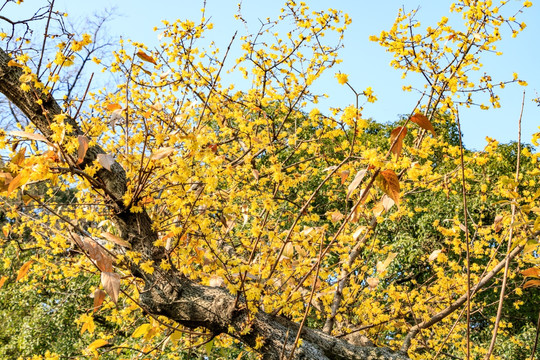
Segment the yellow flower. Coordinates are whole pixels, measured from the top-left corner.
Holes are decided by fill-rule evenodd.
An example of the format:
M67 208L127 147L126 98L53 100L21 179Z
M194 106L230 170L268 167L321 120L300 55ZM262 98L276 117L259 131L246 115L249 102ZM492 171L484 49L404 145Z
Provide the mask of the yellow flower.
M334 75L337 79L339 83L339 84L343 85L347 83L348 81L348 74L338 73Z

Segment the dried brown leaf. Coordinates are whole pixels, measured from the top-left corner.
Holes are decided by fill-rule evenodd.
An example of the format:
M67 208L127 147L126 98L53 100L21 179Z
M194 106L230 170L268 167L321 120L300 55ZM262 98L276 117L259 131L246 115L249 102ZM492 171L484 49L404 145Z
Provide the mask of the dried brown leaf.
M523 290L524 289L531 287L536 287L540 286L540 280L535 279L527 281L523 286Z
M394 145L391 149L391 152L396 155L396 158L400 158L399 157L402 151L403 141L407 133L407 128L405 127L398 127L393 130L392 131L390 137L390 144L394 144ZM394 143L395 140L395 144Z
M152 64L156 65L156 62L153 57L149 55L142 51L138 51L136 54L138 57L144 61L152 63Z
M114 303L116 304L117 302L120 289L120 276L113 272L101 272L101 283L103 287Z
M46 137L40 134L26 132L24 131L10 131L9 134L13 136L16 136L32 140L41 141L48 143L50 143L49 142Z
M159 160L164 158L170 155L175 151L174 147L163 147L156 151L151 154L150 159L151 160Z
M379 185L382 191L386 193L397 205L399 205L400 199L400 187L399 180L397 176L393 170L382 170L379 175Z
M364 169L361 169L363 170L358 171L355 177L351 183L352 184L349 184L346 198L348 199L350 195L359 185L363 179L368 170Z
M426 130L430 131L433 136L436 137L436 134L434 128L432 124L426 116L420 113L417 113L412 116L411 116L410 120L418 125L422 128Z
M79 135L78 138L79 145L78 152L78 159L77 164L81 164L83 161L89 146L89 141L87 137L83 135Z
M127 248L131 248L131 244L128 242L108 232L102 232L101 235L104 238L109 241L113 243Z
M540 268L534 267L532 268L531 268L521 271L521 274L525 277L540 277Z
M97 157L98 162L106 169L109 171L111 171L111 167L114 163L115 161L113 157L109 154L98 154Z
M368 282L369 289L373 290L374 289L376 288L379 283L379 279L377 278L370 277L366 279L367 284Z
M93 299L94 297L93 304L93 312L96 312L97 310L102 304L104 300L106 294L103 290L99 289L96 289L93 294Z

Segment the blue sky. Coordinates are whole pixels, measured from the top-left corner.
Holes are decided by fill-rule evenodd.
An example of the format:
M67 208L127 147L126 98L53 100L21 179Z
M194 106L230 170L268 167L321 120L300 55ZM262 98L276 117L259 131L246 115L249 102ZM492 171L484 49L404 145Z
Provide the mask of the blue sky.
M450 1L436 0L363 1L353 0L304 0L314 11L330 7L342 10L350 15L353 21L346 34L341 56L344 62L320 79L315 88L330 95L329 99L318 105L321 111L330 106L343 107L354 103L354 95L344 86L339 85L334 77L335 72L340 71L348 74L350 84L358 90L372 87L378 99L375 104L366 104L362 115L383 122L396 120L399 114L408 114L419 99L417 93L402 92L402 85L415 84L419 77L412 77L402 81L401 73L388 66L392 56L378 45L368 40L370 35L378 35L380 31L390 28L399 8L403 6L408 10L419 8L419 19L424 26L435 25L442 16L450 16L449 10ZM497 93L501 96L501 108L485 111L463 108L460 113L466 147L482 150L486 143L484 137L489 136L503 142L517 140L517 123L521 106L523 90L527 90L523 123L523 141L529 142L533 132L537 131L540 124L540 108L530 100L540 95L540 81L538 39L540 35L540 2L527 9L518 19L526 23L527 27L517 38L512 39L507 32L502 31L503 40L498 47L504 52L503 56L489 56L484 59L484 70L497 81L510 80L514 71L529 84L526 88L514 84ZM157 43L157 34L152 30L154 26L160 26L162 18L173 22L176 18L199 20L203 1L199 0L154 1L126 0L95 0L91 1L71 0L56 0L56 9L66 10L73 19L114 6L118 15L108 26L109 34L143 42L151 47ZM225 49L235 31L245 35L246 26L233 18L238 9L238 0L206 0L206 14L214 24L214 30L208 35L221 49ZM242 14L248 22L248 30L253 31L258 29L259 19L278 16L283 1L242 0ZM510 0L510 6L519 7L522 1ZM37 0L25 1L25 6L36 6Z

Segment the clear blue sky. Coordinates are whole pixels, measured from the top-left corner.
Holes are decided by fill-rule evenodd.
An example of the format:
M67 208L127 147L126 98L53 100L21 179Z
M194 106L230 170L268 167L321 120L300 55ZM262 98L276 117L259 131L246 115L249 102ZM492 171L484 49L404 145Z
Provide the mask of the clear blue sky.
M380 31L390 28L399 8L403 5L408 10L419 8L419 19L424 26L435 25L442 16L449 16L450 1L436 0L386 0L380 1L338 0L329 1L317 0L304 0L314 11L330 7L342 10L350 15L353 21L346 34L341 56L344 61L319 81L315 88L327 93L331 98L318 106L323 111L329 106L345 106L354 102L354 95L344 86L339 85L333 75L337 70L349 74L349 81L357 90L372 87L379 100L374 104L366 104L363 117L371 117L380 122L395 121L399 114L408 114L418 100L418 94L402 92L402 85L414 83L418 77L401 80L401 73L389 67L391 55L378 45L368 40L369 35L378 35ZM517 38L512 39L508 32L502 32L503 38L500 48L505 55L484 57L484 70L497 81L510 80L514 71L530 85L524 88L515 84L499 92L502 108L485 111L462 108L461 113L465 143L468 148L481 149L485 146L485 137L490 136L502 142L517 140L517 122L521 106L522 93L526 88L526 99L523 123L523 141L529 142L532 133L537 131L540 124L540 108L530 100L540 95L540 82L538 38L540 34L540 2L527 9L519 19L529 25ZM157 43L157 34L151 29L160 25L163 18L172 21L178 18L199 20L203 0L154 1L126 0L56 0L56 9L67 11L71 17L79 17L116 6L119 16L108 25L109 33L145 43L151 47ZM224 50L227 46L233 33L238 29L240 35L246 32L244 25L233 19L238 7L238 0L206 0L207 15L215 25L209 36ZM248 22L249 31L258 30L258 19L277 16L284 1L242 0L242 13ZM523 1L509 0L512 6L519 6ZM35 6L38 0L24 2L26 6Z

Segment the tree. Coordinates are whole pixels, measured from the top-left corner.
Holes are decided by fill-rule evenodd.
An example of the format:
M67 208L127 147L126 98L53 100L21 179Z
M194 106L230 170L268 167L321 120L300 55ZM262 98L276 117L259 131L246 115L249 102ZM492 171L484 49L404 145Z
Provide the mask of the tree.
M4 248L22 243L32 254L17 271L0 282L25 291L46 280L89 278L94 301L77 321L83 335L93 338L84 353L109 358L148 355L182 359L186 350L204 345L208 357L226 348L238 358L257 352L265 359L394 359L435 357L441 352L455 356L489 356L498 333L505 333L512 323L502 311L510 284L515 308L524 304L516 277L528 261L534 261L539 226L537 216L536 154L520 144L501 148L494 139L480 152L466 151L461 144L459 108L476 104L475 94L488 93L491 106L499 106L495 89L519 79L496 83L487 74L473 81L483 51L495 51L503 23L522 30L508 4L497 7L487 0L454 5L451 10L466 20L462 31L451 27L446 17L420 35L413 13L400 12L393 28L372 39L395 53L394 67L423 75L426 83L419 101L397 125L381 126L362 118L360 101L377 101L370 88L360 92L350 85L345 74L336 74L338 82L350 87L357 103L326 116L314 107L320 96L310 91L310 85L335 64L349 17L334 10L311 13L306 5L287 1L280 19L263 23L258 34L241 37L243 54L230 68L252 80L250 89L240 90L223 82L234 37L223 55L216 47L203 51L195 45L213 25L206 20L165 23L159 48L152 50L137 42L121 42L110 64L96 57L94 61L121 80L117 89L81 93L79 97L56 86L62 75L93 42L90 34L54 36L46 25L43 45L32 52L18 36L14 20L12 33L2 33L6 47L0 51L0 92L28 118L29 126L2 134L1 147L10 155L1 172L5 202ZM61 16L50 3L46 14L33 17L62 27ZM489 306L489 286L499 291L501 308L494 312ZM294 24L282 39L273 28L288 21ZM58 50L47 60L46 45L56 41ZM525 276L538 276L536 267L524 271ZM494 319L481 317L483 311L493 313ZM516 164L501 166L509 159L516 159ZM58 201L58 193L72 194Z

